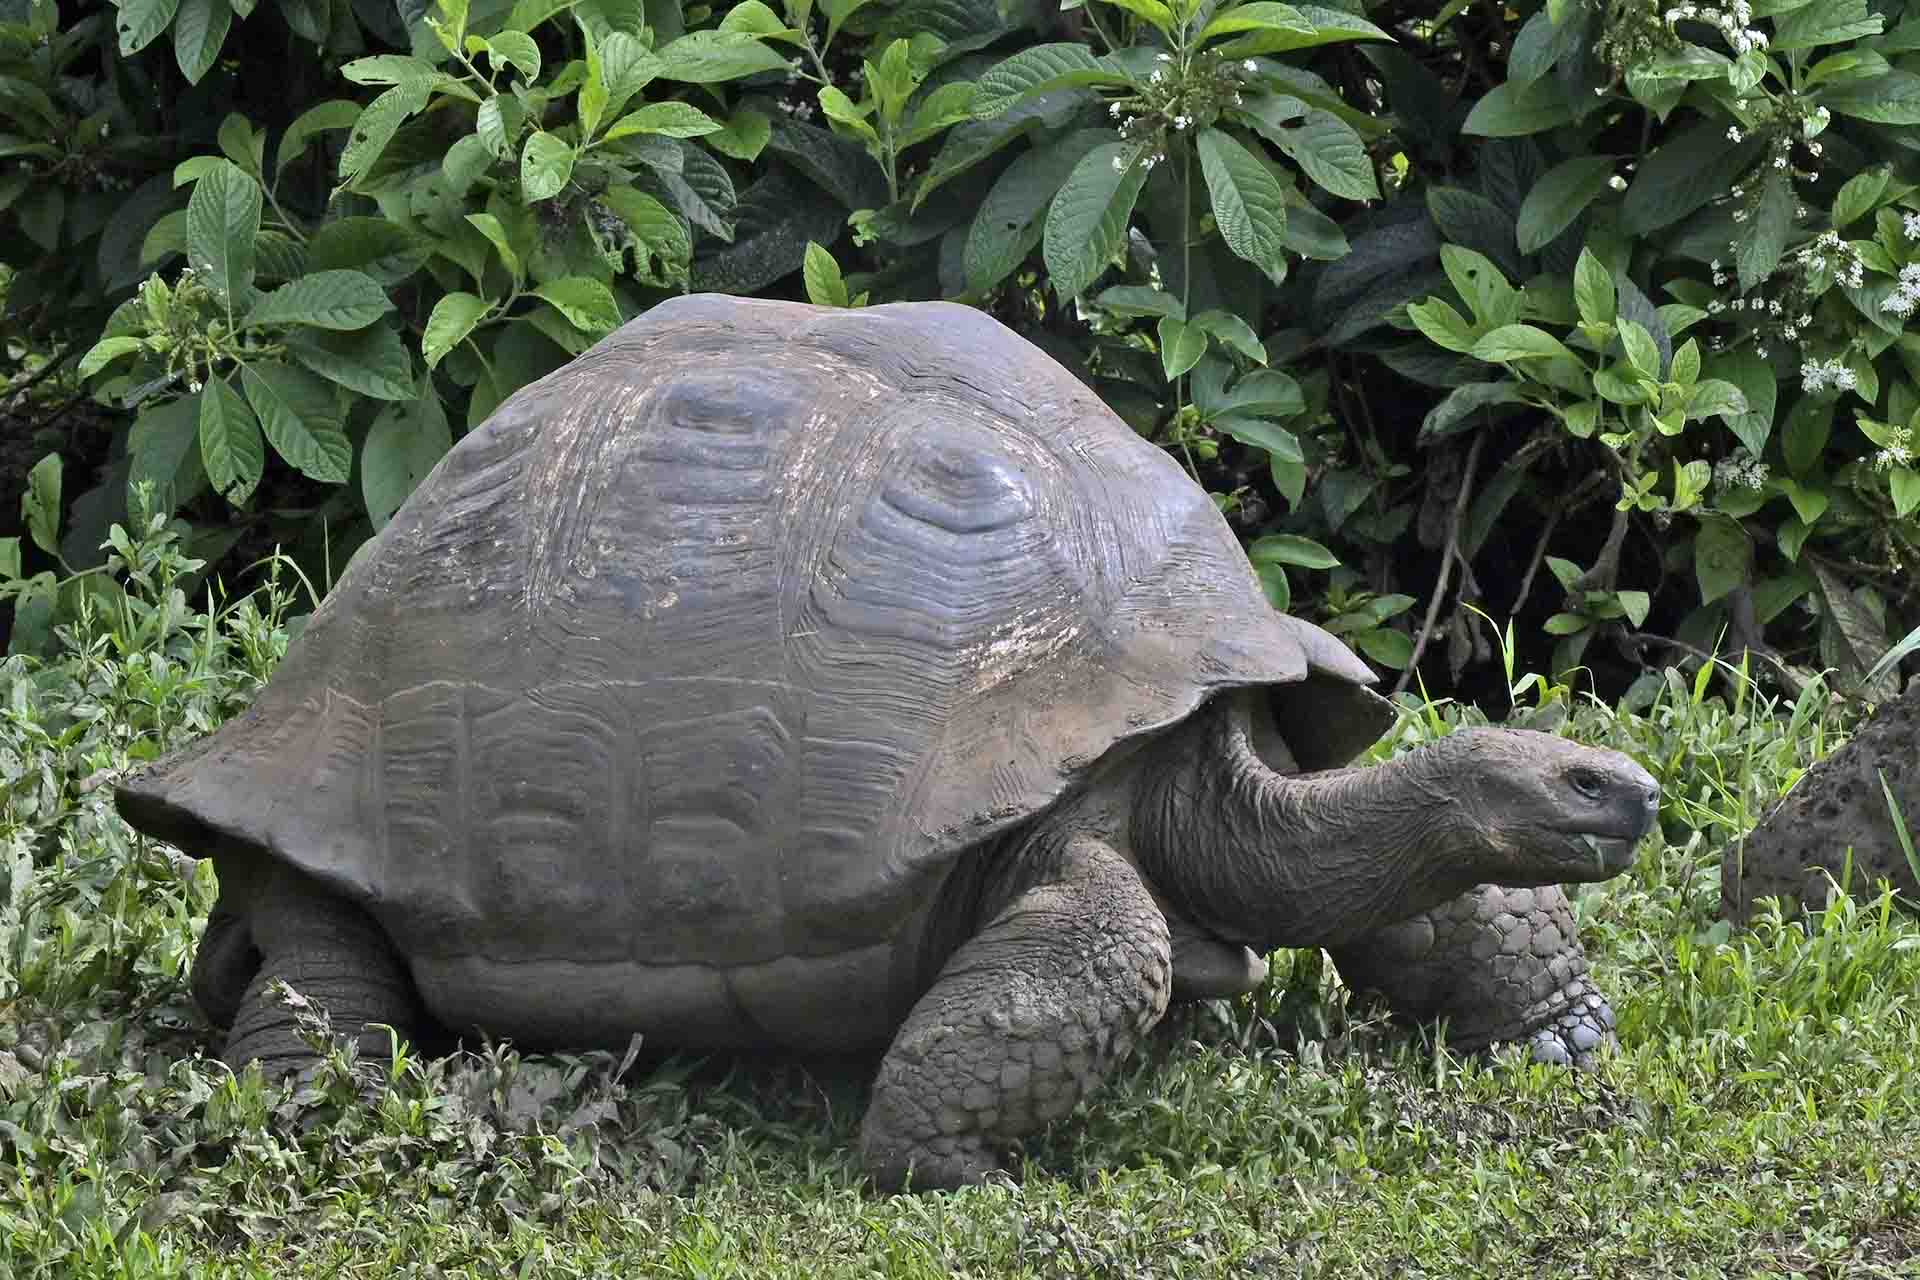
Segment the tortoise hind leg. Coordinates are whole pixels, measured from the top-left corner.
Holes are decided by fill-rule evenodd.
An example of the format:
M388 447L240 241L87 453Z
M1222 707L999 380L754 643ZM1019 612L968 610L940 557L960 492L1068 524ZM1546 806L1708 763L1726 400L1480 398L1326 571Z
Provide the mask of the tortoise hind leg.
M1482 884L1438 908L1331 951L1344 980L1354 989L1380 992L1399 1016L1424 1021L1446 1019L1449 1045L1472 1053L1499 1042L1528 1042L1538 1061L1585 1066L1602 1046L1614 1043L1614 1013L1591 977L1568 901L1558 885L1519 889Z
M257 1059L269 1077L310 1070L317 1058L299 1034L296 1016L271 988L281 980L314 1006L326 1009L337 1036L358 1038L363 1056L384 1058L390 1045L386 1032L368 1027L370 1023L388 1024L410 1038L421 1019L419 1002L407 969L385 934L365 912L299 873L280 867L260 887L251 906L251 932L262 959L241 1000L222 1057L236 1071Z
M868 1172L883 1189L940 1189L980 1182L1001 1167L997 1148L1067 1114L1162 1016L1172 983L1167 923L1132 867L1104 843L1080 837L1041 853L1046 870L955 951L898 1032L882 1063L863 1126L862 1153Z

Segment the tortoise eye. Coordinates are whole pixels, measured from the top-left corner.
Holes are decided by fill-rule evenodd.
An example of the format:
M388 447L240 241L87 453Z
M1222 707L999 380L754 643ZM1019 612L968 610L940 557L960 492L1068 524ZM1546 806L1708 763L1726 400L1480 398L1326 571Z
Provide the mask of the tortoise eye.
M1600 798L1606 790L1606 780L1599 772L1589 769L1576 769L1569 774L1569 782L1575 790L1590 798Z

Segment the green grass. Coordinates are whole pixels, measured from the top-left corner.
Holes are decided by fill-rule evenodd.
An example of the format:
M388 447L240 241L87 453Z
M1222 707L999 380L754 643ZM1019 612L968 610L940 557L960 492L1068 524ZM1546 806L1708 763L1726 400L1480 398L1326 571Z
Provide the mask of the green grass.
M204 615L177 592L187 566L157 530L122 549L138 583L65 634L58 658L0 665L0 1273L9 1276L910 1276L1920 1275L1920 928L1885 899L1838 903L1804 924L1768 915L1744 935L1716 923L1720 853L1843 734L1847 713L1815 691L1791 706L1765 701L1737 669L1652 679L1618 712L1523 678L1516 717L1631 751L1664 783L1664 837L1627 876L1577 893L1590 953L1620 1015L1623 1048L1591 1073L1575 1074L1505 1057L1461 1061L1347 1003L1316 952L1287 954L1256 998L1180 1009L1106 1092L1025 1147L1021 1183L934 1197L873 1198L850 1155L870 1064L520 1057L505 1049L434 1063L404 1053L391 1068L334 1053L312 1085L287 1093L209 1062L184 978L213 888L209 871L129 832L112 814L106 781L240 709L284 651L292 582ZM1478 714L1419 704L1402 727L1400 747Z

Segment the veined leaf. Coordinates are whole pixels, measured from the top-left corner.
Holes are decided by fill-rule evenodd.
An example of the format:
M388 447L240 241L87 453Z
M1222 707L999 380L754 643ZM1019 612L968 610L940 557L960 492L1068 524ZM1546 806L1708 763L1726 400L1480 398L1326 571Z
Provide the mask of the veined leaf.
M199 434L202 458L208 477L215 489L235 505L243 504L256 487L264 469L264 445L256 419L246 403L224 378L216 377L207 381L199 400Z
M1127 78L1115 65L1097 57L1079 43L1054 43L1029 47L991 68L980 76L971 108L975 118L988 118L1002 113L1023 97L1066 85L1127 85Z
M298 324L324 329L353 330L368 326L393 307L384 290L368 276L356 270L326 270L298 278L261 296L246 319L245 327Z
M1236 255L1252 263L1276 283L1284 278L1285 194L1272 174L1241 143L1217 128L1202 129L1196 143L1215 218L1223 239Z
M1147 168L1125 143L1114 142L1093 148L1080 159L1050 205L1043 236L1043 250L1053 286L1062 299L1076 297L1094 282L1123 244L1126 225L1147 175Z
M466 338L490 308L486 301L470 293L456 291L445 295L438 301L429 317L422 339L422 350L429 369L433 368L450 350Z
M313 374L279 363L261 362L242 366L242 379L247 401L276 451L306 476L324 483L345 483L351 470L352 446L334 418L336 403L329 385Z
M235 306L246 301L254 275L255 238L260 228L262 193L259 184L236 165L222 159L197 181L187 209L187 251L190 264L216 294Z

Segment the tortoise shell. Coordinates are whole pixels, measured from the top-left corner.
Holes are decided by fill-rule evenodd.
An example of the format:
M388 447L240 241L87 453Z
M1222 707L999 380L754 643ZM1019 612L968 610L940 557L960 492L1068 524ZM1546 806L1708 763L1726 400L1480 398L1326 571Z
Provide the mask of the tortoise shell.
M449 453L348 569L248 711L124 785L117 798L132 823L194 851L280 858L370 908L415 968L497 993L517 965L580 976L599 966L739 968L851 955L896 937L963 850L1048 808L1117 746L1179 722L1220 689L1306 681L1353 691L1372 676L1335 638L1271 609L1231 531L1204 491L1056 362L985 314L960 305L921 302L852 310L698 295L665 302L507 402ZM1380 730L1373 715L1330 714L1287 729L1302 767L1342 763Z

